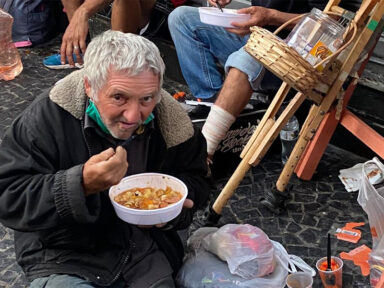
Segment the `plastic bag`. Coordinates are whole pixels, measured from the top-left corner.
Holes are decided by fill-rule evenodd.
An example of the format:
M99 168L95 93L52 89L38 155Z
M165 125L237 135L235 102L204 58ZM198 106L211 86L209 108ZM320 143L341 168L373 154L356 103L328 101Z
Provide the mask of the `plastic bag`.
M368 261L370 265L370 281L371 287L384 288L384 186L378 186L381 184L374 186L369 179L384 177L384 165L375 157L373 160L365 162L362 167L362 175L361 184L358 197L358 202L367 214L372 236L373 248Z
M245 279L230 272L227 263L221 260L215 255L205 250L203 243L204 238L208 237L212 234L218 231L218 228L208 227L199 229L187 240L187 253L182 266L176 278L177 287L186 288L218 288L225 287L274 288L283 288L285 285L285 280L289 272L293 273L297 271L296 267L315 276L316 272L300 258L293 255L289 255L283 246L279 243L271 240L274 249L275 268L273 272L267 276L250 279Z
M243 225L227 224L214 233L204 238L203 243L205 249L210 252L216 255L222 260L227 262L230 272L247 279L264 276L273 272L275 267L274 250L272 243L266 234L260 228L247 224Z
M382 236L379 242L375 248L371 253L368 261L370 265L370 281L371 287L382 288L384 287L384 236Z
M379 187L375 188L375 187L368 179L374 177L379 177L384 175L384 166L376 157L373 160L365 162L362 167L362 175L361 184L357 200L367 214L371 231L373 243L373 250L376 247L380 239L383 238L384 232L384 186Z

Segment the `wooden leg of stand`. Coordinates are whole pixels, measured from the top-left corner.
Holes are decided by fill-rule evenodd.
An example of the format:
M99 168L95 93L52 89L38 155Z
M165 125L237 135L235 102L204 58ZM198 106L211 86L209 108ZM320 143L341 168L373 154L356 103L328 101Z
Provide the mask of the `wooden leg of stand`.
M324 117L324 113L319 113L320 106L310 110L310 112L308 115L304 125L300 132L299 137L290 155L276 184L277 190L284 192L287 185L299 161L301 156L306 148L308 143L315 133L318 126L321 121Z
M303 152L309 140L308 138L308 140L302 135L301 135L298 140L291 154L284 167L276 184L276 188L281 192L284 192L289 181L299 160L301 155Z
M306 148L296 168L295 172L300 179L307 180L311 179L322 156L339 122L335 117L336 110L334 110L329 113L327 113L324 119L321 123L313 139L309 143Z
M379 156L384 159L384 137L382 136L360 119L347 109L344 112L344 113L340 123L348 130L360 140L368 147L374 151Z
M254 147L258 148L254 151L252 151L252 157L249 163L255 167L262 159L269 149L273 142L279 134L283 127L294 114L306 98L302 93L297 93L295 96L281 114L277 120L259 145Z
M247 172L250 168L252 166L248 163L251 156L251 154L247 153L238 166L217 198L212 207L212 208L217 214L221 214L223 208L227 202L232 196ZM274 119L268 119L265 124L262 130L259 134L257 138L253 143L253 146L258 146L267 133L274 124Z
M240 156L242 159L247 154L251 146L256 146L252 144L257 138L259 134L264 128L263 128L266 122L270 119L274 118L277 113L290 89L290 86L285 82L283 82L275 96L257 127L255 131L246 145L243 150Z

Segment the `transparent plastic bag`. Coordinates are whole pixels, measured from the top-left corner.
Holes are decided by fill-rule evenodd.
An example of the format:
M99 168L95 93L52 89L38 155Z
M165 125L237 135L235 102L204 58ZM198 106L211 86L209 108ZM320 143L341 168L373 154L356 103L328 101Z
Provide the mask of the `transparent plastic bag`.
M367 214L372 236L373 248L369 258L370 270L370 281L371 287L382 288L384 287L384 186L382 182L384 175L384 165L375 157L374 159L366 162L362 165L362 174L358 198L358 202ZM380 183L376 185L371 183Z
M379 177L383 177L384 173L384 166L376 157L372 160L368 161L363 164L362 169L362 178L360 182L360 187L358 196L357 200L367 214L371 231L373 243L373 250L375 248L384 234L384 187L379 184L375 187L371 182L370 179Z
M272 243L268 237L260 228L247 224L242 225L234 224L226 224L217 231L209 236L204 238L203 243L205 249L210 252L216 255L222 260L227 262L230 272L246 279L265 276L273 272L275 267L274 250Z
M285 287L285 280L289 272L292 273L297 272L296 267L315 276L316 272L300 258L294 255L289 255L283 246L279 243L271 240L274 252L275 268L273 272L266 276L262 277L256 277L252 279L245 279L237 275L232 274L229 270L228 265L225 261L220 260L217 256L205 250L203 243L205 238L210 238L212 234L218 231L218 228L208 227L198 229L195 233L191 235L187 242L187 251L183 266L181 268L176 278L177 287L186 288L223 288L228 287L271 288L281 288Z
M372 251L369 258L370 270L370 281L371 287L379 288L383 288L384 286L384 236L382 236L376 247Z

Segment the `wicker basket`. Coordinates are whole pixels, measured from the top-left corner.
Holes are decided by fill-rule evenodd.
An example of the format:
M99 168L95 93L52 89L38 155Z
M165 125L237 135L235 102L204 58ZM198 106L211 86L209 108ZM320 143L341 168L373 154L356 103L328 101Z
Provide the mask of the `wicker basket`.
M245 46L245 50L265 66L269 70L295 89L307 95L311 93L314 86L321 81L321 73L317 70L308 62L300 56L296 50L290 47L281 39L269 31L259 27L255 26L251 28L252 33L248 41Z
M348 36L349 40L344 39L345 44L334 53L313 66L299 55L295 49L290 47L276 35L289 24L299 19L307 14L303 14L290 20L281 26L273 33L265 29L255 26L250 28L252 32L249 39L244 48L246 51L260 62L269 70L293 88L298 91L306 95L306 97L319 104L321 97L321 93L327 93L327 88L334 79L330 79L330 75L325 75L316 68L326 64L328 68L342 51L351 44L356 35L357 30L356 23L352 20L345 34ZM331 12L327 12L327 14L341 16L337 13ZM313 89L316 87L322 87L322 89ZM323 70L327 73L327 69Z

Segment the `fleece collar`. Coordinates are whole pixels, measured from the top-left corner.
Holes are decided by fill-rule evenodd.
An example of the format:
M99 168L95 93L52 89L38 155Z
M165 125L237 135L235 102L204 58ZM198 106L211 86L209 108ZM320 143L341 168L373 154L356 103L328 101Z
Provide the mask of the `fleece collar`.
M169 93L162 89L161 90L161 100L155 108L157 112L156 117L161 132L168 148L175 146L184 142L191 138L194 133L193 127L190 119L188 115L181 106ZM85 92L84 83L84 74L83 70L79 70L73 72L58 82L56 84L51 90L49 94L50 99L59 106L68 112L74 117L80 120L84 118L87 96Z

